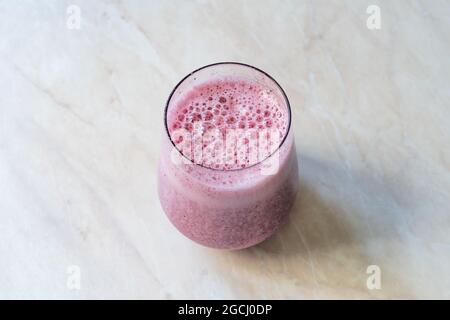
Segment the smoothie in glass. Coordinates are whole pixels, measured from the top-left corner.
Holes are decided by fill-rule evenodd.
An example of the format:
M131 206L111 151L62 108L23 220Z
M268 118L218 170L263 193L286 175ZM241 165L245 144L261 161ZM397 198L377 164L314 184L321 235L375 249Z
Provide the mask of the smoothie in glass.
M169 97L165 112L165 125L167 133L163 142L158 175L158 191L162 206L169 219L180 232L196 242L209 247L227 249L241 249L257 244L270 236L285 222L294 201L298 187L298 172L295 148L291 131L291 115L289 103L285 94L276 81L259 69L239 63L219 63L196 70L180 82Z

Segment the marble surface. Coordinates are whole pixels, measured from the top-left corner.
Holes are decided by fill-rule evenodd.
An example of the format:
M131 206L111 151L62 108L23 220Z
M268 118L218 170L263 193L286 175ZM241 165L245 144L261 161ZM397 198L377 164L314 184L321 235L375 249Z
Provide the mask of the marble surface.
M295 299L314 298L450 298L450 1L365 1L86 1L0 1L0 8L0 298L280 298ZM257 247L237 252L216 251L193 244L174 229L161 210L156 191L156 171L163 128L163 107L170 91L181 77L200 66L219 61L238 61L253 64L275 77L285 89L293 107L293 124L300 165L300 192L288 224L275 236ZM379 5L382 29L369 30L366 25L368 5ZM367 288L367 267L376 264L381 272L381 289ZM80 29L69 27L67 9L71 4L80 9ZM80 286L73 286L74 275L79 281Z

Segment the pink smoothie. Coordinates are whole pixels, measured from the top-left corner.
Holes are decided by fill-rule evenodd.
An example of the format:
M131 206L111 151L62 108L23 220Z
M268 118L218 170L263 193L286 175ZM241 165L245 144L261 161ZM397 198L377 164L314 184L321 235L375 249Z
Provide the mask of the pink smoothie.
M225 79L214 79L197 85L180 96L167 111L166 124L172 141L164 144L160 163L158 189L162 206L170 220L184 235L203 245L216 248L235 249L249 247L262 241L274 233L285 220L292 205L296 194L298 181L297 164L293 140L288 131L290 113L283 96L269 87L246 79L229 78ZM269 160L275 161L276 171L265 175L263 167ZM174 161L174 154L185 158L184 162Z
M218 170L234 170L248 167L265 159L270 154L268 147L258 158L256 150L259 146L259 138L279 144L286 134L289 119L286 108L280 105L279 99L271 90L258 84L235 80L214 80L198 86L189 92L176 106L168 116L168 127L172 140L184 156L198 164ZM227 133L236 133L237 136L227 155L223 154L222 161L214 161L214 147L218 146L217 141L226 142ZM195 135L203 137L202 141L203 145L197 144L203 150L201 158L195 159L194 154ZM205 132L212 132L209 137L205 138ZM240 159L237 153L242 150ZM185 134L173 134L178 131ZM269 136L276 133L277 137ZM255 150L255 156L251 156ZM226 159L227 156L234 159Z

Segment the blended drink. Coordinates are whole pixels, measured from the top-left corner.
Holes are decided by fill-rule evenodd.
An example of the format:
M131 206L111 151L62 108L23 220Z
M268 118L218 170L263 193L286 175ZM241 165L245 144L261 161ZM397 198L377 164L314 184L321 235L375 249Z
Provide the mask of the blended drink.
M274 80L255 68L239 64L231 64L230 69L238 68L240 72L225 73L226 64L218 64L206 68L218 67L220 72L213 72L210 76L202 69L191 75L177 86L169 99L165 118L168 135L162 149L158 181L159 196L163 208L172 223L187 237L203 245L215 248L238 249L255 245L272 235L286 219L294 201L298 186L297 162L293 140L289 132L290 122L290 111L286 96Z

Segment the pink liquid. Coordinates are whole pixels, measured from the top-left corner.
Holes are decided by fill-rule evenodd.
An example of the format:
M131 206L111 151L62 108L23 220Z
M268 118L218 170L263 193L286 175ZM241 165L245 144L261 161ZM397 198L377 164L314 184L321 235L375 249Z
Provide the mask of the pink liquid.
M289 114L282 98L269 88L256 83L241 79L216 79L198 85L187 91L167 113L167 126L173 143L164 143L159 168L158 188L160 200L163 208L172 223L187 237L203 245L215 248L234 249L244 248L257 244L272 235L286 219L295 198L298 186L297 162L293 140L288 132ZM219 142L226 141L228 131L242 129L236 136L235 149L228 150L226 145ZM180 153L196 164L178 164L173 162L174 144L176 147L175 154ZM263 165L271 159L276 159L276 172L271 174L264 174ZM262 146L262 135L266 140L268 149L255 157L251 150ZM217 130L218 134L196 142L195 135L201 136L210 129ZM203 156L196 158L194 149L200 146ZM228 152L220 153L215 149L217 145L224 147ZM278 150L277 154L272 155L274 150ZM279 150L279 144L285 139ZM177 134L181 130L183 134Z
M193 139L185 139L193 137L196 132L199 136L208 130L217 129L217 134L212 134L210 138L202 140L204 152L201 159L195 162L204 166L220 170L232 170L249 167L263 160L268 156L269 152L262 156L251 158L250 153L258 149L258 139L263 139L262 134L274 134L278 135L273 143L279 143L284 138L288 124L288 117L286 108L280 106L278 97L269 89L257 84L243 81L232 81L214 80L201 85L190 91L176 106L168 116L168 126L171 137L177 148L190 160L194 160ZM235 143L241 145L242 157L241 162L237 157L237 147L233 145L234 150L229 151L233 161L228 161L224 158L220 162L212 160L213 152L206 152L207 147L214 148L216 140L226 141L226 134L231 131L240 133L240 139L236 139ZM177 130L187 134L181 135L174 135ZM254 150L250 149L252 145Z

